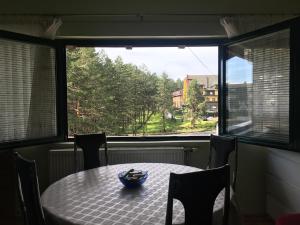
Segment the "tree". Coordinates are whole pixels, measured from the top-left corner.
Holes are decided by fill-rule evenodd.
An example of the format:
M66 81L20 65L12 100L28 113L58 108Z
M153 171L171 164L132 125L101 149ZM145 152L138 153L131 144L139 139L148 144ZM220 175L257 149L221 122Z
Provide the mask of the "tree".
M163 128L163 132L166 132L166 117L167 113L171 111L173 107L172 94L173 91L175 91L175 88L173 87L176 87L175 82L171 79L169 79L167 74L163 73L159 80L158 91L159 91L158 96L158 103L159 111L161 115Z
M144 135L146 131L145 128L147 123L153 114L157 112L157 99L156 97L158 93L158 80L156 74L152 74L146 69L148 68L140 68L140 73L139 94L140 95L136 96L139 100L139 111L138 125L139 123L138 129L142 129L143 133Z
M182 90L183 88L183 81L182 80L178 78L176 81L176 90Z
M131 64L126 64L127 67L131 74L130 77L130 85L127 86L126 89L128 93L128 100L130 104L127 106L129 110L129 117L131 122L130 127L133 135L136 135L139 130L142 129L144 135L146 131L145 128L147 123L151 117L157 110L156 95L157 97L157 76L149 72L146 67L139 68Z
M202 89L198 83L194 80L192 80L189 86L189 87L187 95L188 107L190 111L192 119L191 120L191 125L194 129L196 120L197 119L203 110L205 106L204 101L205 100L202 94Z
M184 79L183 84L183 100L184 104L186 104L188 100L188 80L186 79Z
M100 57L96 52L94 48L76 48L74 49L69 49L67 52L67 73L68 81L67 85L68 93L68 114L69 132L70 134L79 133L95 132L99 128L96 125L95 120L101 117L102 111L97 109L102 104L99 104L99 98L93 97L98 95L97 92L101 91L98 86L99 76L99 71L101 71L100 64Z
M145 66L140 68L131 64L124 64L120 56L114 61L108 58L104 51L97 52L94 48L76 48L74 49L68 49L67 54L68 112L69 134L97 132L104 131L111 135L119 135L128 133L130 129L135 136L140 129L145 133L145 127L150 118L158 110L157 103L157 83L158 79L157 75L149 72Z

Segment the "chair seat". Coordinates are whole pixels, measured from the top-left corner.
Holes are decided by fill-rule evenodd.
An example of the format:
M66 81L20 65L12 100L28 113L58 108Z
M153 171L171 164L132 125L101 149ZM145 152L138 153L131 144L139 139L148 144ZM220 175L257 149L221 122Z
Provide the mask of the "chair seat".
M300 223L300 214L286 214L284 215L279 217L276 221L276 225L299 225Z

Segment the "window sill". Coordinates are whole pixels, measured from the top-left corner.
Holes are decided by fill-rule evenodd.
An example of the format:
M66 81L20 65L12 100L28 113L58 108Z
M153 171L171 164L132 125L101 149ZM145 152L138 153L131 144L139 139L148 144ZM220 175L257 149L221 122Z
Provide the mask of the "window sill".
M108 141L108 147L118 148L119 147L169 147L197 147L202 144L208 144L210 140L178 140L176 141L173 140L169 141ZM59 149L73 148L73 144L74 145L73 141L69 141L71 142L62 142L53 144L52 148Z

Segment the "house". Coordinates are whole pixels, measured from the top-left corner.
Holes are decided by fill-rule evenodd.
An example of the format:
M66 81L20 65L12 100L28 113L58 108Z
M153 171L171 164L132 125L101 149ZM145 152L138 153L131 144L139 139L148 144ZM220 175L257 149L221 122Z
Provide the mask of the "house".
M173 106L176 108L181 108L184 103L183 98L183 90L179 90L172 93Z
M202 95L204 96L206 103L206 108L207 115L212 116L217 116L218 108L218 76L216 75L186 75L186 76L183 81L183 89L172 93L173 102L173 106L176 108L181 108L187 101L187 95L190 83L192 80L196 80L202 90Z
M213 85L209 88L204 89L203 92L204 92L203 95L205 97L206 105L207 110L206 108L207 115L212 116L217 116L218 110L218 85L217 84Z
M184 84L184 86L188 89L189 86L191 81L194 80L196 80L198 84L204 88L205 89L215 87L218 83L218 76L216 75L187 75L184 79L185 86Z
M225 2L213 0L209 1L173 1L169 0L157 2L149 1L99 1L93 0L83 1L49 0L43 1L29 0L24 2L8 1L2 2L0 10L0 30L19 33L37 37L45 37L49 40L36 39L32 37L16 35L12 33L1 32L1 51L7 50L1 59L3 67L1 75L15 73L5 80L2 76L0 85L1 105L0 122L2 148L11 148L29 158L35 159L39 170L40 186L43 192L50 184L50 152L55 149L65 150L73 147L72 140L67 142L65 130L67 121L65 81L63 76L41 76L56 71L61 75L65 69L65 58L63 46L121 46L125 47L166 45L179 46L191 45L220 46L220 54L224 45L231 47L227 57L232 53L251 56L262 46L259 35L268 38L267 32L278 34L277 39L267 39L264 44L277 44L286 51L281 54L273 53L274 58L279 55L284 58L290 56L283 40L291 29L292 58L285 71L289 74L299 74L300 70L299 66L300 56L298 40L293 39L300 36L296 24L300 24L295 20L290 30L283 21L294 18L300 14L300 1L275 1L267 0L239 1L229 0ZM267 79L256 72L256 79L266 81L258 84L257 89L249 99L262 99L254 103L256 119L262 121L254 128L263 132L270 132L269 119L285 117L281 124L279 120L272 127L283 127L283 133L268 141L257 141L261 135L252 132L250 137L241 138L239 144L239 165L236 195L243 215L259 215L266 214L275 219L280 215L287 212L300 212L300 179L298 173L300 166L299 129L300 125L298 100L300 95L299 76L292 76L292 80L282 78L272 70L278 63L266 63L264 69L268 70ZM199 141L199 137L185 137L178 142L174 142L169 145L193 150L187 160L189 165L205 168L209 143L207 137ZM26 88L20 87L17 91L1 92L4 88L13 85L9 82L14 80L17 85L22 84L21 73L32 70L34 75L26 84ZM248 44L249 52L243 50L245 43L226 45L229 37L233 37L232 41L237 41L235 36L253 31L248 37L258 37ZM155 147L169 144L161 140L151 140L126 143L136 148ZM223 125L232 114L224 107L224 86L220 86L218 96L219 112L227 117L223 118ZM3 63L4 59L26 60L31 58L41 61L28 68L15 68L13 60L8 63ZM10 110L4 107L12 102L7 100L12 97L20 99L26 103L18 102L16 110ZM277 87L286 87L284 95L276 95L270 87L273 83ZM23 116L16 116L19 109L28 104L28 99L32 99L29 110L25 111ZM24 47L15 45L11 48L5 49L11 40L28 44ZM235 111L245 114L239 106L234 106L233 95L229 106ZM108 140L111 148L121 146L112 138ZM1 194L8 193L3 181L0 185ZM258 56L269 55L270 47L265 52L261 52ZM265 107L261 114L261 106L270 106L272 111ZM266 30L258 30L269 25L274 25ZM27 89L33 87L32 93L25 93ZM264 91L269 92L270 96L263 96ZM220 67L220 76L222 75L224 67ZM263 58L255 57L258 61L263 62ZM277 31L285 27L287 32ZM22 139L12 138L19 134ZM44 113L36 114L41 108ZM56 65L55 56L59 57ZM220 61L225 60L220 55ZM57 126L62 128L57 132ZM48 93L45 98L42 94ZM277 62L282 62L279 57ZM224 128L223 131L230 132Z

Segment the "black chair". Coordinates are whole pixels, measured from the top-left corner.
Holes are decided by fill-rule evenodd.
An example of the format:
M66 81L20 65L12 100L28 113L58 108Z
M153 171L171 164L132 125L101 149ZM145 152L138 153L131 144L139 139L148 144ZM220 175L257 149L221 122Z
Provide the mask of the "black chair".
M219 193L225 188L223 220L223 225L228 225L228 220L230 197L230 168L228 164L219 168L183 174L177 174L171 173L170 176L166 220L166 225L172 225L173 203L173 199L178 199L183 204L185 211L185 225L211 225L213 218L213 209L215 201Z
M233 151L235 154L234 164L233 175L233 181L232 186L233 190L235 190L237 175L238 161L238 157L237 138L235 137L221 136L211 135L210 138L210 147L209 158L207 167L208 169L217 168L225 165L228 164L229 156Z
M84 164L84 170L86 170L96 168L100 166L99 152L99 148L104 145L105 155L105 165L108 165L107 145L107 141L105 133L98 133L98 134L76 135L74 137L74 157L75 173L77 170L77 147L81 148L83 152Z
M43 211L40 200L40 194L37 173L35 161L27 160L22 157L17 153L15 153L15 157L17 174L18 192L22 210L24 217L25 225L46 225L46 223Z

